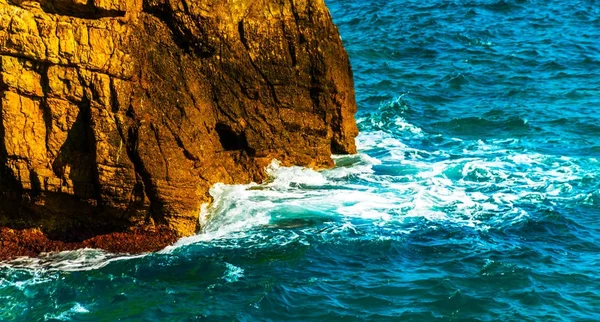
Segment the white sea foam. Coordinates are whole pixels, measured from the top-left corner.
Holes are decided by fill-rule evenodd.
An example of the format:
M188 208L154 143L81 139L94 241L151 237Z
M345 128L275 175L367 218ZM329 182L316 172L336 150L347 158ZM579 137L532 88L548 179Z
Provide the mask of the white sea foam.
M226 267L226 271L224 276L223 277L224 280L229 283L235 282L239 281L240 278L244 276L244 270L241 268L229 263L225 263Z
M55 320L68 321L72 320L73 316L75 315L89 313L89 310L79 303L75 303L70 309L59 314L45 314L44 317L45 320Z
M381 148L389 149L400 148L408 148L405 144L391 134L383 131L375 131L373 132L360 132L356 139L357 146L363 150L376 147Z
M402 132L403 131L407 131L416 136L421 137L423 136L423 132L422 129L414 125L409 123L404 119L404 118L397 116L394 122L397 127L398 130Z
M409 235L418 228L419 222L426 221L432 228L453 225L483 231L496 227L506 227L525 220L530 215L526 210L529 205L551 201L578 200L582 203L594 203L593 193L576 193L575 185L584 178L593 178L598 175L585 170L574 159L506 149L516 141L511 139L493 141L449 139L463 155L459 158L442 151L427 151L408 146L400 136L383 131L361 132L356 141L360 154L347 156L333 156L337 166L332 170L316 171L299 167L283 167L276 160L266 169L269 179L263 184L232 185L217 184L209 190L215 202L202 207L200 218L203 230L197 235L181 239L175 245L165 248L161 253L169 253L185 245L241 239L249 240L259 245L270 243L308 242L293 231L281 238L265 233L265 229L284 229L293 227L297 233L315 234L329 234L354 232L362 225L384 226ZM41 256L36 259L20 259L9 264L13 267L25 267L49 270L80 270L101 268L114 261L135 258L140 256L118 256L95 250L81 250ZM398 116L395 123L411 139L424 135L422 130ZM316 218L327 227L316 230L305 219ZM373 238L383 237L374 233Z
M360 151L382 148L392 153L383 159L371 157L364 153L354 156L333 156L339 166L335 169L318 172L309 169L281 167L277 162L271 165L267 171L271 177L269 183L240 186L219 185L211 191L216 204L208 208L210 218L203 233L183 241L182 245L229 236L248 230L272 225L281 215L273 215L283 212L293 216L302 215L311 216L316 212L338 218L370 220L375 225L387 222L402 222L407 218L419 217L432 222L459 225L485 230L496 225L509 225L525 219L529 214L521 206L553 198L569 198L568 194L573 190L570 181L580 179L583 173L569 158L553 157L535 153L510 153L500 145L512 141L486 143L480 140L475 143L476 149L465 150L465 158L432 160L433 153L408 147L398 139L383 131L375 131L360 134L357 140ZM373 168L382 165L397 167L399 174L380 174ZM402 168L413 169L402 174Z
M0 268L25 269L43 272L64 271L82 271L98 269L103 267L113 262L143 257L146 254L138 255L122 255L109 253L98 249L79 249L79 250L50 253L44 253L36 258L23 257L15 259L9 262L0 263ZM33 278L27 282L37 282ZM48 282L45 278L39 282Z

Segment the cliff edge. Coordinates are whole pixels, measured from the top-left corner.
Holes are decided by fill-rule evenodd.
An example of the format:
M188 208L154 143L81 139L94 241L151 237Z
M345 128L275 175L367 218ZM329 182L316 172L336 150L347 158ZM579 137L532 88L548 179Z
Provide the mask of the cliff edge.
M332 166L331 154L355 153L354 139L357 133L354 117L356 109L351 68L337 30L323 0L0 0L0 228L0 248L13 250L12 256L85 246L134 251L153 250L197 231L201 204L211 201L207 191L215 183L243 183L265 179L264 167L275 157L285 164L320 168ZM138 248L126 246L129 237L141 243Z

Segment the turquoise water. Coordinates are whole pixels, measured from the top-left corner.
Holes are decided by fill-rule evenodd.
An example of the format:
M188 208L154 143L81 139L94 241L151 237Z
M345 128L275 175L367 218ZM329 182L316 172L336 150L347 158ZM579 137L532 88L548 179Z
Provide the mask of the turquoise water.
M89 250L48 255L39 259L22 260L0 267L0 320L51 321L66 320L283 321L459 321L600 321L600 4L594 1L402 1L328 0L332 15L339 27L354 68L359 109L359 155L335 157L337 168L321 172L270 165L270 182L241 186L216 185L211 192L217 201L202 214L210 216L204 232L157 253L130 257Z

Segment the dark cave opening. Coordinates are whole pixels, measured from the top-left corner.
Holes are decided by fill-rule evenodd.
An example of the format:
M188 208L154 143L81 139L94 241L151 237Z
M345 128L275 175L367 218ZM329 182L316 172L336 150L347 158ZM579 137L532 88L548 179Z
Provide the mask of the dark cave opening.
M250 151L246 137L244 133L236 133L229 125L222 123L218 123L215 128L215 129L219 136L220 141L222 146L225 151L231 151L242 150L247 152L251 152Z

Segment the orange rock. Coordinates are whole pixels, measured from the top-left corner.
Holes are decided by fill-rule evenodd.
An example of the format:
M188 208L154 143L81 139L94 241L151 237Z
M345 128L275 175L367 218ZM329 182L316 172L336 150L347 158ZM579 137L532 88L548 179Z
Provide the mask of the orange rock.
M164 229L181 237L197 232L201 204L211 201L207 191L215 182L242 183L265 179L264 166L275 157L285 165L299 165L320 168L332 166L331 153L355 153L354 139L357 133L354 115L356 108L351 68L337 30L322 0L228 0L191 1L187 0L40 0L36 1L0 0L0 226L27 230L22 234L7 230L2 233L13 249L21 236L35 245L22 252L69 248L65 242L77 241L111 250L111 241L131 235L131 229L148 232L162 227L158 236L169 242L175 240ZM135 239L125 250L141 250ZM38 232L50 239L40 239Z

